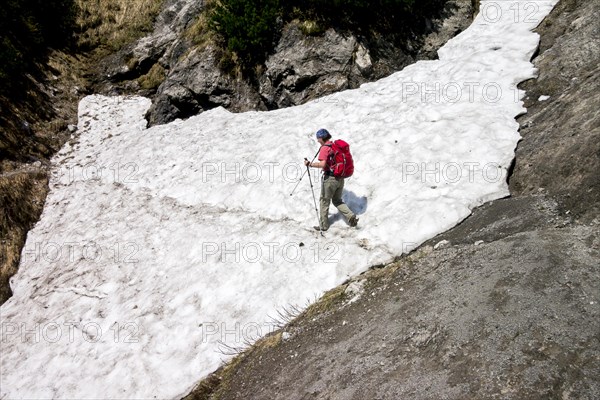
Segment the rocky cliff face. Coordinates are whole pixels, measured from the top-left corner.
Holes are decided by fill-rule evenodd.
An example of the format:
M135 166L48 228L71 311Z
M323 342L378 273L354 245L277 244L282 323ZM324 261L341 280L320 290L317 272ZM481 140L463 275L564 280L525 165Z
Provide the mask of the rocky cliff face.
M538 28L541 38L539 54L533 59L540 76L522 85L528 90L528 113L519 119L523 139L517 149L514 169L510 179L511 197L483 205L459 226L431 240L396 263L375 269L331 292L301 316L201 383L189 399L373 398L384 399L478 398L527 399L598 399L600 395L600 278L598 271L600 256L600 218L599 205L600 137L598 64L599 2L562 0Z
M515 170L510 181L511 191L516 195L544 194L555 198L563 212L567 212L579 222L589 222L598 217L600 204L600 116L599 112L600 71L600 24L590 16L600 12L600 2L593 1L584 6L583 1L563 0L558 8L561 13L543 22L539 28L542 35L539 52L534 64L540 70L538 79L526 82L523 87L528 93L525 103L529 113L520 118L522 141L517 150Z
M169 74L160 87L147 116L150 125L166 123L178 118L184 118L221 106L235 112L254 110L266 110L265 106L261 98L248 82L231 76L218 68L220 52L214 45L209 45L203 48L195 48L171 68Z
M313 99L342 90L356 88L363 83L376 80L389 75L420 59L437 59L437 50L452 37L469 27L475 7L469 2L460 0L447 2L443 19L431 21L431 31L425 36L406 40L401 47L385 37L366 38L329 29L322 35L315 37L303 34L299 22L294 22L286 25L274 54L269 57L266 63L266 70L260 79L258 90L268 108L279 108L300 104Z
M157 88L145 88L140 85L139 79L149 73L153 67L165 69L175 65L191 45L184 33L199 15L203 7L203 2L194 0L165 0L161 10L154 24L153 33L127 45L117 52L105 58L92 73L95 77L95 91L111 95L133 92L149 95Z

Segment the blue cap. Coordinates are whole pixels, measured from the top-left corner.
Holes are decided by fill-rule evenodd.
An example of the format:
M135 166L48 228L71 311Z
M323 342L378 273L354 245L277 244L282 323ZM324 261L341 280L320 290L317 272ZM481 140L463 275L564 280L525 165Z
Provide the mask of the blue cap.
M316 137L322 139L329 135L329 132L325 129L319 129L316 133Z

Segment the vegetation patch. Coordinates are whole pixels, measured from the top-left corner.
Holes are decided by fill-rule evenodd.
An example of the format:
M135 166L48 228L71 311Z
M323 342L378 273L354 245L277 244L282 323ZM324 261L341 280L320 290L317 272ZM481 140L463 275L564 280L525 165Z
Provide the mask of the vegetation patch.
M76 0L79 11L76 19L77 31L77 45L80 50L85 51L100 49L104 54L119 50L122 46L132 42L152 30L154 21L162 6L164 0Z
M221 0L211 11L209 17L209 26L224 38L227 49L238 54L244 64L248 66L263 62L267 53L271 51L277 26L276 22L282 11L279 0Z
M165 79L166 77L166 72L164 68L160 64L156 63L151 68L148 73L137 79L139 83L141 88L147 90L156 90Z
M194 46L203 46L215 40L215 32L210 25L210 14L211 16L218 3L214 0L206 0L203 6L203 10L193 23L186 29L184 36L190 40Z
M0 304L4 303L12 294L9 287L8 280L17 270L20 259L20 252L28 231L38 219L42 211L47 190L47 175L41 170L6 172L0 176Z
M321 35L324 31L323 27L317 22L313 20L305 20L301 22L300 21L299 27L303 34L307 36L316 36Z

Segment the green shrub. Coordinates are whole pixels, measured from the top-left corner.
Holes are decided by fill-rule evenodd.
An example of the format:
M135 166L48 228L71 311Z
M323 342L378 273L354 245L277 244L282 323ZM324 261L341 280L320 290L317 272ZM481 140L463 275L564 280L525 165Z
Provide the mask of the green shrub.
M279 0L221 0L213 9L209 18L209 26L225 38L228 50L235 52L244 63L248 66L263 62L266 55L271 49L276 28L277 18L280 14L280 5Z
M371 32L396 33L419 30L423 23L423 18L428 18L440 12L446 0L376 0L372 1L364 0L282 0L282 4L285 14L297 16L301 14L308 19L315 19L325 25L343 29L349 29L367 33Z

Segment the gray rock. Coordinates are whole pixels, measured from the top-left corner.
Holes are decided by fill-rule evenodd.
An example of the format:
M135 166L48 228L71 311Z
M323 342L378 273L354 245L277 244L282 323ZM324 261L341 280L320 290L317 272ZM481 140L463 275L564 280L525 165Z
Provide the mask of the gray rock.
M110 92L115 83L135 79L147 73L156 62L160 63L163 67L168 69L177 62L177 58L181 53L181 48L189 48L189 44L183 33L201 12L204 3L196 0L166 0L161 10L155 21L152 33L126 46L119 51L107 57L102 64L101 69L106 81L99 83L99 91ZM128 89L134 91L138 89L133 87Z
M355 53L355 59L354 61L357 67L361 74L366 75L372 70L373 64L371 57L367 48L365 48L360 42L357 46Z
M298 22L289 23L284 29L275 51L266 62L266 70L259 80L259 91L269 108L278 108L301 104L307 101L346 89L355 88L366 82L377 80L401 69L419 59L428 59L437 58L437 50L448 40L469 26L472 19L473 8L471 2L452 0L447 3L443 18L431 22L432 32L422 37L418 37L405 43L405 50L390 38L375 35L369 39L359 39L356 35L338 32L331 28L319 36L307 36L302 33Z
M533 194L543 187L546 194L557 199L560 209L572 211L574 218L584 221L592 221L600 210L600 126L600 78L600 43L597 39L600 32L600 23L596 17L600 12L600 2L586 2L584 6L575 0L562 0L553 11L553 17L543 21L537 29L543 33L535 64L539 71L539 77L524 84L522 88L528 91L527 114L519 118L523 140L517 148L515 168L510 180L510 191L517 195ZM550 95L549 99L543 102L536 101L542 95Z
M273 55L266 60L266 70L260 81L260 93L270 108L277 108L300 104L313 98L343 90L349 87L349 75L355 65L353 57L359 46L356 38L352 35L344 36L332 29L328 29L324 35L317 37L307 36L302 33L297 23L290 23L284 29L280 40ZM361 63L365 64L369 54L362 45Z
M167 0L163 6L163 9L157 18L154 27L153 33L150 35L138 40L133 50L133 55L137 60L139 64L153 63L158 60L164 66L168 67L175 64L180 50L180 46L183 41L182 34L200 13L203 7L204 2L195 0Z
M434 251L435 250L442 249L450 246L450 241L446 240L442 240L438 242L433 246Z
M449 0L443 17L430 23L432 31L428 36L405 39L401 46L392 38L373 35L369 40L330 29L320 36L307 36L302 33L297 22L292 22L284 27L275 51L266 61L264 72L253 82L229 76L219 69L219 50L211 46L194 49L190 39L183 34L202 10L203 2L192 0L167 0L156 20L153 32L105 59L101 67L101 80L96 83L96 91L113 95L133 92L154 97L154 103L147 116L150 125L166 123L176 118L184 118L221 105L231 111L261 110L292 106L342 90L356 87L365 82L379 79L401 69L419 59L435 58L437 49L451 37L468 26L471 20L472 8L471 2L460 0ZM153 85L142 90L137 79L149 72L158 63L167 77L157 91Z
M446 2L443 18L437 20L431 21L432 28L432 32L424 37L422 44L420 45L416 59L437 59L437 50L449 40L464 30L470 25L471 17L475 12L477 6L474 1L458 0Z
M196 47L174 67L163 84L159 88L153 104L148 112L147 117L150 125L166 123L178 118L185 118L216 107L223 106L232 111L264 110L266 109L258 94L247 82L235 78L220 70L218 66L219 60L219 50L212 45L208 45L202 48Z

